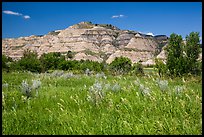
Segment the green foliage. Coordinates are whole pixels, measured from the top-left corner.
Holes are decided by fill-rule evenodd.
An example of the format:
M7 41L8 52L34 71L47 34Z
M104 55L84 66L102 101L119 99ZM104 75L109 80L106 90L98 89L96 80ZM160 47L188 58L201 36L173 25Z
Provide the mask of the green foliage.
M33 72L41 72L41 67L42 67L40 62L37 57L37 53L35 52L33 52L29 50L25 50L23 54L23 57L16 63L17 67L16 68L20 70L25 70Z
M59 69L66 70L73 70L75 65L77 64L73 64L75 63L73 61L69 61L63 60L63 61L59 63Z
M11 65L13 64L13 62L12 58L5 56L7 55L2 54L2 69L7 71L8 73L11 69Z
M8 58L5 56L7 55L2 54L2 69L7 69L9 67L7 66Z
M59 69L66 70L77 70L82 72L82 73L87 69L89 69L91 71L99 72L103 70L104 69L104 65L101 63L93 61L87 60L79 60L81 61L73 60L69 60L65 61L65 60L59 63Z
M65 60L65 57L63 56L59 53L58 53L52 52L54 53L43 54L40 58L40 60L42 64L43 69L46 71L50 69L57 69L59 68L59 64Z
M126 57L116 57L114 61L112 63L111 61L110 68L110 69L113 73L122 74L128 73L131 69L131 64L132 64L130 59Z
M183 42L182 44L182 38L180 35L174 34L174 33L170 35L169 42L169 43L166 49L167 53L167 64L166 64L169 71L169 74L172 76L180 76L184 74L190 73L191 74L200 74L201 70L199 72L199 67L197 59L198 59L200 51L199 38L199 33L195 32L191 32L189 36L187 34L186 39L186 44L185 46Z
M163 62L161 59L157 59L156 57L155 62L155 66L154 66L157 70L160 77L168 73L167 67Z
M185 55L187 66L185 66L189 69L187 69L188 71L186 72L189 72L193 74L199 74L198 62L197 60L199 56L200 51L201 53L200 46L199 33L197 32L191 32L190 34L186 36L186 45L184 49L185 54L186 52L186 57Z
M176 75L176 76L180 75L180 69L179 71L180 65L179 67L180 63L179 60L183 59L182 58L182 48L183 44L182 43L182 39L181 35L178 35L174 33L172 34L171 34L169 39L169 43L166 49L167 53L167 62L166 64L169 71L171 75Z
M132 73L138 75L144 75L144 72L142 64L139 62L138 63L134 63L132 67Z

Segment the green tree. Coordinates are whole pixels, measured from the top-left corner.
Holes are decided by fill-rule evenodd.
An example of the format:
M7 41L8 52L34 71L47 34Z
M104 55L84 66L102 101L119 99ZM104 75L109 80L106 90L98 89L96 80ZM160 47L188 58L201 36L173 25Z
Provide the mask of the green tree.
M33 52L29 50L25 50L23 54L23 57L18 61L17 61L16 65L18 66L17 68L21 70L27 70L33 72L41 72L41 64L38 58L37 57L37 53L35 52Z
M133 74L140 75L144 75L144 70L142 65L141 62L136 62L138 63L134 63L132 67L132 70Z
M12 69L14 68L12 67L14 63L14 62L11 57L7 56L3 54L2 55L2 69L7 71L8 72Z
M170 75L176 75L174 76L183 75L181 74L185 73L182 68L183 67L181 61L183 61L183 49L182 36L180 35L178 35L174 33L170 35L169 42L168 46L166 48L167 60L166 64L168 69L170 73Z
M69 60L68 61L64 60L60 62L59 65L59 69L66 70L73 70L74 66L75 65L73 61Z
M8 59L6 55L2 54L2 67L3 69L7 69L8 66L7 65Z
M40 60L42 64L44 70L46 71L50 69L57 69L61 66L58 65L65 60L65 57L63 56L59 53L51 52L53 53L49 53L45 54L45 52L40 58Z
M201 53L200 46L199 33L197 32L191 32L190 34L186 36L186 45L184 49L184 51L186 54L185 59L186 57L187 65L186 67L189 69L187 69L189 73L196 74L198 71L199 66L198 64L198 60L197 60L199 56L200 51Z
M110 67L111 71L117 73L117 74L121 74L128 73L131 69L131 65L132 63L130 59L126 57L116 57L114 61L112 63L111 61Z
M155 62L155 67L157 70L160 77L166 74L167 74L167 68L163 61L161 59L157 59L156 57Z

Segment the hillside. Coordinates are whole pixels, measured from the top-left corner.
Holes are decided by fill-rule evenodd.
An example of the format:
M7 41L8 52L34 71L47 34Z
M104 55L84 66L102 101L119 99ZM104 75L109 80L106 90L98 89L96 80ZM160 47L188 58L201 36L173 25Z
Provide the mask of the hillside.
M75 54L73 59L76 60L87 60L87 59L100 62L105 61L110 64L116 57L123 56L130 58L133 63L140 61L145 62L153 58L160 53L161 49L168 41L168 37L164 35L152 36L139 33L139 32L127 30L122 30L110 24L93 24L90 22L81 22L67 28L63 30L52 31L45 35L40 35L38 36L32 35L28 37L24 37L5 39L2 40L2 53L16 60L20 59L23 55L23 50L29 49L37 52L39 57L44 53L55 52L59 52L65 55L69 50Z

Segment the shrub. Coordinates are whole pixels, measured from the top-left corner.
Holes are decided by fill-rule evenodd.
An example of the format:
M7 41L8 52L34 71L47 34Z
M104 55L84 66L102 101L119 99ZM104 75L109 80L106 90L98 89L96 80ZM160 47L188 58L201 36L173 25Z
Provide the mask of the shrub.
M89 94L87 100L92 102L96 105L101 102L105 95L103 90L103 86L101 82L95 82L89 89Z
M7 69L9 67L7 65L8 59L3 53L2 55L2 67L3 69Z
M27 97L27 99L34 96L33 94L34 94L34 90L36 94L34 95L36 96L38 96L38 89L39 89L41 85L41 81L37 80L32 80L32 85L30 85L27 83L28 82L23 80L23 82L21 84L21 91L23 94L23 95Z
M67 60L69 61L64 60L60 62L58 66L60 66L57 68L64 70L73 70L75 65L73 61Z
M138 75L144 75L144 72L142 64L139 62L137 63L135 63L132 67L132 73Z
M159 87L161 91L165 91L168 90L168 81L166 80L161 80L157 79L156 81L158 86L159 86Z
M38 58L37 60L37 53L35 52L29 51L31 50L27 50L25 51L24 52L23 57L18 61L16 63L17 67L16 68L21 70L25 70L33 72L41 72L42 67L40 62Z
M110 70L115 73L119 74L123 74L128 73L131 69L131 60L129 58L125 57L116 57L114 61L110 64Z
M65 60L65 57L63 56L59 53L56 53L55 52L46 54L44 53L40 58L40 60L42 64L43 69L46 71L50 69L57 69L61 67L61 66L58 65Z
M158 73L160 77L166 74L167 72L167 68L163 61L161 59L157 59L156 57L155 62L155 66L154 66L158 72Z

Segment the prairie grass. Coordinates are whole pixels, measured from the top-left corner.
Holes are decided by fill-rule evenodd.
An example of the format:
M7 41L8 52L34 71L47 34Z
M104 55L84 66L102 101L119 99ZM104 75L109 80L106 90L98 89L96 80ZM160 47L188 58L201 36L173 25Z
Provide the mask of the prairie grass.
M169 79L171 78L160 78L156 76L147 75L142 77L130 76L115 76L100 74L102 75L86 75L80 74L74 75L69 75L68 78L60 77L55 77L44 74L35 74L24 72L16 72L8 73L2 72L2 134L7 135L64 135L68 134L103 135L117 135L122 134L133 135L154 135L193 134L198 135L202 134L202 79L194 77L184 80L181 78ZM42 83L38 89L38 96L34 96L30 98L25 98L21 91L21 83L25 80L32 83L32 81L37 79ZM86 98L91 97L90 87L92 92L100 90L104 95L97 103L93 102Z

